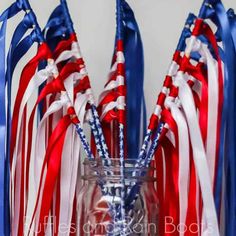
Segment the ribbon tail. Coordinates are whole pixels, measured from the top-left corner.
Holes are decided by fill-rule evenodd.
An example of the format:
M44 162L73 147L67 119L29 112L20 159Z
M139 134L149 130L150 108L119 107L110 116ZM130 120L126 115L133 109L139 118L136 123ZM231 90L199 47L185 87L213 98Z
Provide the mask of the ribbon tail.
M140 148L140 140L143 140L144 136L146 132L146 113L145 100L143 88L144 80L144 57L142 41L138 25L133 12L131 8L127 2L123 1L124 27L124 49L126 70L127 92L127 133L132 134L127 136L128 150L128 154L129 158L137 158Z

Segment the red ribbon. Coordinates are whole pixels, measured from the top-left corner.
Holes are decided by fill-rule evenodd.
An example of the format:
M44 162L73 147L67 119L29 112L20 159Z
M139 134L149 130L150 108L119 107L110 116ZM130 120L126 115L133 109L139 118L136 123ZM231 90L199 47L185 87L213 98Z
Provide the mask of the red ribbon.
M35 57L31 59L29 63L25 66L22 72L19 83L19 88L17 92L15 103L13 111L12 122L11 140L10 151L10 166L12 167L13 156L16 143L17 132L19 124L19 113L22 100L25 92L30 81L33 77L37 69L38 65L40 61L47 60L51 55L47 45L43 43L41 44ZM22 119L23 125L23 135L22 152L21 163L22 167L21 176L21 190L20 199L15 199L15 201L20 201L20 212L19 223L18 234L19 236L23 235L24 222L25 210L25 200L24 202L25 195L24 193L25 189L28 190L28 182L25 187L24 181L25 177L25 154L26 120L26 115L27 117L26 107L24 108L23 121ZM29 176L26 170L26 176ZM26 194L27 196L27 191Z

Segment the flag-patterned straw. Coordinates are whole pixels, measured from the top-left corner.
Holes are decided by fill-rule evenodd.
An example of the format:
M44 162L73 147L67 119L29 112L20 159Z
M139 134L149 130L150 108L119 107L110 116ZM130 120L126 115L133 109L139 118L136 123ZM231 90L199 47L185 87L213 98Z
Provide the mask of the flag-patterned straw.
M126 93L125 70L124 46L123 43L123 16L122 7L123 1L118 0L116 1L117 7L117 27L114 58L109 77L103 92L100 97L99 107L101 115L100 115L102 122L109 122L109 125L113 126L113 129L117 129L118 133L118 140L117 137L117 133L111 134L113 138L110 146L111 154L119 156L121 181L122 186L120 190L121 197L120 208L120 212L117 212L120 218L119 221L120 226L119 227L123 227L125 224L125 207L124 203L125 193L124 171L125 149L125 128L126 118L125 113ZM125 229L121 228L121 232L123 235ZM113 156L114 159L118 156ZM106 132L106 127L104 131ZM118 126L116 123L117 120Z
M116 5L117 3L117 62L117 78L120 77L118 76L123 77L124 84L119 86L117 89L117 93L124 95L121 97L121 103L119 99L118 98L119 120L119 146L121 175L121 206L120 210L121 218L121 235L125 235L125 231L124 227L126 223L125 210L125 181L124 170L125 166L124 159L125 159L124 154L125 156L124 149L124 127L126 122L125 119L125 102L126 98L125 89L125 72L124 63L123 42L122 11L122 0L117 0ZM123 98L124 101L122 101Z

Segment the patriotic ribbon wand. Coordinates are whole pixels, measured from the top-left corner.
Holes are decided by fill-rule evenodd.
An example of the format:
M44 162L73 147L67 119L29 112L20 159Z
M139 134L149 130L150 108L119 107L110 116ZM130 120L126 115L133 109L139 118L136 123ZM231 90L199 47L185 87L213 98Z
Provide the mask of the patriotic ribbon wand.
M88 151L87 154L89 157L91 155ZM81 131L78 127L78 130L81 134ZM85 138L83 136L80 138ZM85 143L84 142L84 144L85 144Z
M180 55L180 51L185 47L185 41L187 37L190 37L191 33L189 29L193 23L196 17L192 14L191 13L186 21L184 30L183 30L177 50L174 56L174 61L173 61L169 71L168 75L165 80L164 84L164 88L162 89L162 93L159 95L157 103L157 108L155 109L155 113L153 114L151 118L151 122L149 126L150 128L151 126L150 131L148 131L148 138L150 141L151 134L149 133L151 130L155 130L157 128L158 124L158 118L161 113L161 112L164 107L165 99L168 94L167 93L171 87L172 83L171 80L171 76L175 74L177 70L178 66L177 63L177 59ZM131 188L130 192L126 199L126 204L131 210L135 200L135 195L140 191L135 188L139 185L134 186L136 187ZM148 147L148 142L144 144L143 149L142 149L140 157L142 156L144 157L139 159L140 163L146 159L142 159L147 155L144 155L146 151L145 151L144 147ZM158 192L160 192L161 186L161 182L159 178L158 180ZM172 89L169 96L173 96L176 92L176 90ZM161 200L160 202L160 217L162 217L161 213L161 209L163 209ZM159 134L162 129L161 126L160 126L157 131ZM161 227L162 218L161 220L160 218L160 233L162 232ZM158 167L159 165L158 170L160 169L161 163L158 163L157 165ZM161 171L158 171L158 176L160 172L161 174ZM160 200L161 198L161 194L159 194ZM134 173L135 176L139 173ZM136 165L139 166L139 164Z
M155 143L155 142L154 142ZM156 145L156 144L155 144Z
M108 145L113 157L120 156L127 154L129 159L136 158L139 145L139 140L142 135L142 131L133 134L133 135L125 137L127 144L123 147L123 136L124 136L122 127L116 123L117 119L119 124L124 123L120 118L127 121L125 128L127 130L125 133L130 132L130 130L140 130L142 122L144 123L143 127L145 127L146 120L145 109L145 105L143 102L143 98L144 98L142 89L143 85L143 58L142 43L137 23L131 8L126 1L117 1L117 30L115 54L114 54L112 66L108 81L103 92L100 96L99 109L100 111L103 128ZM124 94L123 88L126 88L128 97ZM137 92L134 93L134 83L137 87ZM126 107L127 114L122 110ZM115 131L119 129L119 136ZM118 143L122 146L115 147ZM122 172L123 167L120 171Z
M161 112L164 107L164 103L170 89L172 85L172 78L171 78L176 72L178 68L178 66L177 61L180 56L180 53L186 45L185 44L186 39L190 37L191 35L190 28L196 18L193 14L189 14L189 15L185 23L185 26L182 32L177 49L173 57L173 61L169 69L168 75L167 75L163 84L163 88L162 91L158 97L157 104L153 114L151 116L148 130L144 139L144 142L139 155L136 166L145 166L144 162L145 162L147 154L147 149L149 146L151 139L151 138L156 130L158 129L158 134L162 130L158 128L159 119L161 114ZM135 176L138 173L134 173ZM174 95L175 91L173 91Z
M14 66L18 63L20 56L25 54L24 50L19 51L17 57L15 59L11 70L9 69L11 61L11 56L10 52L13 54L17 45L17 49L22 49L22 45L30 47L30 42L26 40L22 41L18 46L17 44L23 36L24 32L28 29L33 28L29 21L28 15L27 14L18 26L16 31L13 36L10 49L8 53L7 64L7 68L5 68L5 41L7 25L7 21L23 10L24 6L23 1L17 1L2 13L0 21L2 22L1 31L1 49L2 61L1 66L2 80L2 84L1 88L4 89L1 93L2 94L1 99L1 106L2 110L1 115L2 118L1 122L3 130L1 133L3 135L1 139L2 150L7 150L6 153L2 152L2 156L1 161L3 161L1 167L2 168L1 175L2 185L0 197L4 202L0 205L6 209L1 208L1 224L0 229L3 234L9 235L10 231L9 215L9 155L9 144L10 122L11 116L10 112L11 108L11 79L8 73L12 73L14 70ZM5 113L5 88L6 84L8 89L7 114ZM5 144L7 148L5 149ZM5 221L5 223L2 222Z
M2 65L1 73L4 74L0 77L5 80L4 84L7 84L8 91L7 110L7 116L4 122L5 127L7 123L7 128L6 133L0 132L6 137L6 142L1 142L2 144L6 143L6 148L1 148L6 150L5 157L0 159L5 161L5 165L0 165L6 169L0 172L5 175L4 178L5 185L4 189L5 193L4 202L5 203L0 205L5 207L4 217L1 216L1 219L5 219L5 223L0 227L0 229L4 231L6 235L10 235L9 198L9 153L10 138L11 122L10 124L11 116L11 93L12 75L16 66L20 59L29 49L34 42L38 40L29 14L26 13L22 21L20 22L15 31L10 44L10 48L7 57L7 66L5 71L5 38L6 32L7 20L13 17L25 8L24 1L17 1L11 5L8 9L4 11L0 18L3 23L1 29L1 50L2 60L1 67ZM28 29L32 29L32 34L22 40L24 34ZM4 110L1 117L5 117L5 106L3 105L0 107ZM4 92L0 94L2 94L1 101L5 104ZM0 87L5 90L5 85ZM1 186L4 186L2 183Z
M80 53L78 49L77 42L75 35L74 30L73 31L71 38L75 40L75 41L69 42L72 40L70 39L69 39L67 44L66 41L65 41L61 43L62 47L59 46L55 49L58 51L63 51L63 46L67 45L66 46L65 49L68 49L62 53L61 54L61 55L57 57L62 58L63 58L63 54L67 57L63 59L65 59L69 58L71 55L73 59L74 55L75 56L79 59L81 58ZM63 8L65 12L64 15L67 15L68 23L67 24L67 28L72 28L72 24L69 14L67 6L66 8ZM84 66L83 61L82 59L82 64L79 66L82 66L84 75L85 76L83 80L87 79L88 81L88 77L85 68L85 64ZM72 51L69 51L68 48L69 48L68 45L69 45L72 44ZM87 88L88 92L92 89L90 87ZM47 32L51 30L52 29L47 29ZM59 55L56 51L55 55ZM99 122L97 121L96 122L99 126ZM53 21L55 19L49 19ZM57 62L59 60L55 58ZM94 104L92 104L94 108L95 108ZM100 150L101 150L101 148L97 149ZM50 41L51 39L49 35ZM91 100L90 98L90 102L91 104ZM103 146L104 148L104 143ZM75 44L75 48L74 46ZM91 99L91 96L90 97ZM90 123L91 125L91 122Z

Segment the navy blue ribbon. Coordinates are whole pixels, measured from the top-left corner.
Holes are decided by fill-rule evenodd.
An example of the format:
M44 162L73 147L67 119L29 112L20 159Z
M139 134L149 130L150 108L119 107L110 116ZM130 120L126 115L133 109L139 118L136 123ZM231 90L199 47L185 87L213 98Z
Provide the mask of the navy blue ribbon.
M45 36L45 39L48 45L52 51L54 51L56 47L61 40L66 39L69 37L69 30L67 26L66 25L66 20L64 12L62 5L60 5L56 7L50 16L46 25L43 31Z
M11 42L10 47L7 58L7 69L5 78L5 82L7 85L7 89L8 93L7 94L8 98L7 109L7 147L6 151L5 176L5 182L7 186L6 188L5 199L5 207L9 207L9 156L10 144L11 122L11 102L12 80L12 76L15 68L20 59L28 50L32 44L33 43L28 43L28 46L24 43L19 43L22 38L26 32L29 28L32 28L32 23L30 23L30 19L29 18L27 14L17 27L13 35ZM6 225L10 224L9 210L8 209L5 213L5 218L8 223ZM10 235L7 232L6 235ZM8 231L9 232L10 228Z
M11 115L11 96L12 80L12 76L15 68L20 59L26 52L26 48L25 45L20 45L20 48L18 45L21 40L26 32L27 32L27 30L33 27L33 25L28 14L26 14L24 18L19 24L16 28L15 32L14 33L10 44L10 48L8 52L7 59L7 68L5 80L8 85L7 87L8 89L8 100L7 119L8 117L7 124L8 122L7 128L8 128L7 132L8 136L8 140L7 151L9 150L9 135L10 131ZM23 53L22 54L23 49L25 52Z
M231 130L229 138L231 142L229 144L228 148L230 152L228 160L228 167L226 164L226 167L228 170L226 177L227 182L226 187L226 198L227 196L226 203L227 203L226 208L227 217L226 218L226 235L235 235L236 229L236 196L235 198L236 190L236 159L235 161L236 155L236 127L235 123L236 111L236 85L235 81L236 77L236 16L231 8L228 12L228 16L230 23L231 34L234 47L234 53L230 52L235 55L232 59L230 67L230 71L232 74L231 81L232 79L234 83L229 86L233 86L231 90L230 102L231 106L229 117L230 121L229 120L228 130ZM227 226L229 222L229 227Z
M121 20L119 21L122 26L117 28L123 32L118 31L118 35L123 35L125 61L126 71L127 95L127 134L128 132L127 138L128 156L130 159L137 158L140 150L140 138L141 128L143 125L143 135L145 135L146 131L147 120L146 115L146 109L144 93L143 89L144 81L144 58L142 41L138 25L135 18L134 14L131 8L126 1L122 0L121 3Z
M189 14L186 20L184 29L182 31L181 36L178 43L176 50L177 51L181 51L181 52L185 50L186 46L186 39L190 37L191 35L191 31L190 29L197 17L194 14L190 13Z
M68 28L68 33L70 34L74 33L74 31L73 22L69 13L69 7L68 9L67 1L65 0L60 0L62 8L63 14L65 19L67 30Z
M236 17L235 13L233 9L229 9L227 12L228 17L230 22L231 32L232 38L234 45L235 51L236 53Z
M7 124L6 105L5 107L6 101L6 96L5 92L6 84L6 80L5 75L6 69L5 65L6 61L6 35L7 23L8 19L13 17L22 10L22 3L23 2L19 1L14 3L8 8L4 11L0 17L0 21L2 24L0 30L0 56L1 54L0 61L0 151L1 149L0 158L0 235L10 235L10 222L9 199L9 170L8 159L6 153L6 148L7 150L6 144Z
M43 39L38 26L35 15L32 11L27 0L18 0L2 13L0 17L0 21L2 24L0 31L0 53L1 57L0 66L0 127L1 130L0 135L0 150L2 150L0 157L0 235L10 235L10 222L9 199L9 179L10 174L9 155L11 124L11 98L12 76L16 66L19 61L36 41L40 43ZM11 40L9 51L7 55L7 67L5 66L6 58L5 42L6 38L7 20L13 17L22 10L27 12L22 21L18 24ZM6 98L5 89L7 84L7 91L8 89L7 98L7 115L5 111ZM33 29L30 35L23 38L25 34L29 29Z
M66 39L73 33L74 33L73 23L70 16L69 11L66 0L60 0L61 4L55 8L51 15L50 16L43 32L44 32L46 41L52 51L54 51L56 47L61 40Z

